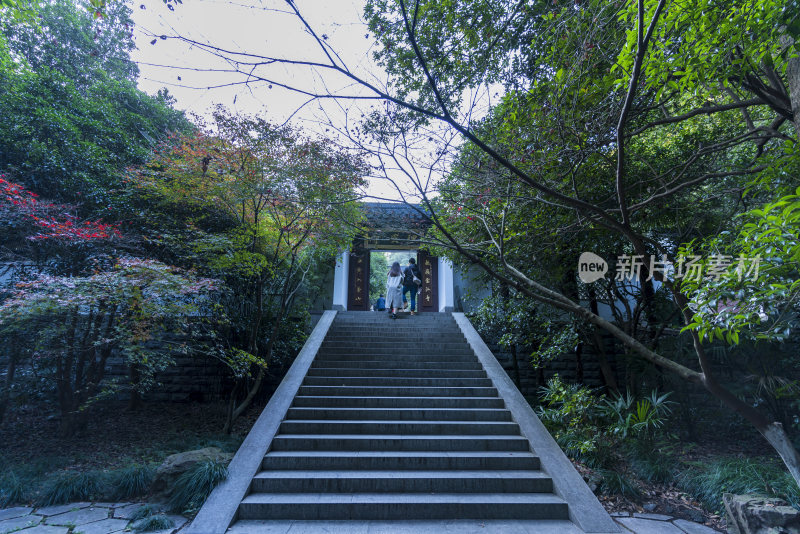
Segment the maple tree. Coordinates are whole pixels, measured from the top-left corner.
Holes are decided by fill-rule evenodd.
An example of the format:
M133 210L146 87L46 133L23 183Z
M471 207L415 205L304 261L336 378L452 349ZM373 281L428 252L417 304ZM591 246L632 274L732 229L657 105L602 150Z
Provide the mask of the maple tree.
M36 233L26 236L31 240L57 239L69 241L78 240L112 239L122 237L118 224L103 223L99 220L81 220L76 216L68 213L70 206L41 202L38 195L28 190L22 185L8 181L4 175L0 175L0 210L7 222L13 219L20 219L36 229Z
M34 373L54 386L61 414L61 432L70 436L85 426L88 414L86 409L91 403L122 390L141 392L153 386L155 374L173 363L176 354L191 352L187 342L170 342L175 334L189 331L192 323L211 313L212 295L218 288L217 282L156 261L122 256L108 269L100 265L94 274L83 276L56 276L43 274L16 282L9 297L0 304L0 336L16 341L7 369L7 384L0 394L0 416L8 404L10 383L21 360L26 359ZM135 370L129 383L105 381L108 361L112 354L122 357L128 367ZM32 342L22 342L33 332L37 332Z
M181 213L183 228L174 236L162 234L157 240L168 248L186 246L187 231L195 237L189 241L196 258L213 276L221 278L231 290L227 319L235 330L226 361L237 379L232 395L225 431L230 432L233 421L249 406L263 382L267 366L286 335L286 320L295 310L296 297L310 285L320 269L328 269L327 261L351 243L359 213L354 203L364 182L365 165L357 158L335 149L329 141L303 138L294 128L276 126L260 118L233 115L220 106L213 115L213 124L192 135L176 135L163 142L152 159L145 166L129 169L128 178L146 198L159 204L159 210Z

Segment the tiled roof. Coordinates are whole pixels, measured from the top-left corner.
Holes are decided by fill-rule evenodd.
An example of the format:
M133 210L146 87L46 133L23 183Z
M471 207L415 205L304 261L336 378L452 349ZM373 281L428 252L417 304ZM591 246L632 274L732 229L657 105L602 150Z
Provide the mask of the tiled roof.
M413 205L402 203L388 203L366 202L362 204L367 218L366 225L369 228L374 230L395 231L406 230L425 231L430 225L430 221L421 205Z

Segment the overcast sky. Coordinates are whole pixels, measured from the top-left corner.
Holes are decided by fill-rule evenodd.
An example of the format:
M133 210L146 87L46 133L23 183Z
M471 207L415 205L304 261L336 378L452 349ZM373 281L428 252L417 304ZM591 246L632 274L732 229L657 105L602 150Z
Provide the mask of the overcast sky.
M132 54L140 69L139 87L150 94L165 86L176 99L178 108L206 117L213 105L222 104L235 111L262 116L279 123L289 120L306 131L329 136L333 135L328 120L341 127L346 111L351 117L359 117L362 111L377 102L331 101L316 101L305 105L308 97L262 82L242 84L245 79L241 73L230 73L231 65L207 51L177 39L162 40L160 36L180 36L233 51L241 51L274 57L325 61L322 51L283 0L187 0L172 11L160 0L136 0L133 4L137 50ZM317 33L326 37L326 41L353 71L381 85L385 85L386 75L373 63L372 54L375 41L362 19L364 0L298 0L297 5ZM274 66L262 71L273 79L324 93L365 95L365 90L340 77L334 77L305 68L293 66ZM381 180L373 180L368 193L381 197L399 198L393 187Z

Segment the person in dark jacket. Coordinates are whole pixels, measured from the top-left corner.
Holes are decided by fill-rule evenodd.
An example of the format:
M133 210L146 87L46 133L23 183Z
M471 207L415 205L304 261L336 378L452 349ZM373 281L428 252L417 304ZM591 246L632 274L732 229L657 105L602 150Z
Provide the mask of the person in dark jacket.
M377 300L375 305L374 308L375 311L385 311L386 307L386 304L385 299L383 294L381 294Z
M409 295L408 299L410 302L410 314L415 315L417 311L416 301L418 286L414 279L421 280L421 273L414 258L409 258L408 264L403 271L403 297L405 298L407 292Z

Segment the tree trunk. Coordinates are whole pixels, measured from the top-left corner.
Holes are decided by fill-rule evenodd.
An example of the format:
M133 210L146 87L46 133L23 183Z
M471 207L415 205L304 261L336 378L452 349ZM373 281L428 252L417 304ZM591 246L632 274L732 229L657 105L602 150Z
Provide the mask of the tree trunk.
M593 336L593 341L602 375L607 389L613 393L618 393L618 387L615 373L608 361L603 340L598 328L594 325L591 325ZM590 308L593 314L598 315L599 313L597 300L593 289L591 287L589 291L590 302Z
M142 399L138 389L138 385L140 378L140 372L137 364L133 363L129 367L129 373L131 388L130 395L127 407L129 411L137 411L141 406Z
M223 433L228 434L232 433L232 426L236 419L249 407L259 390L263 381L265 374L263 366L259 371L255 381L249 389L246 397L236 408L231 411L223 429Z
M794 125L799 139L800 137L800 57L792 57L792 49L796 47L793 39L788 35L784 34L780 39L782 46L790 48L787 61L786 76L789 96Z
M16 368L19 356L19 347L17 343L14 343L12 347L7 368L7 373L4 387L2 391L0 391L0 424L2 424L10 399L10 390L14 380Z
M773 422L763 429L758 429L761 433L770 444L776 450L783 461L794 480L800 487L800 455L781 424L777 422Z

